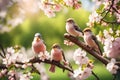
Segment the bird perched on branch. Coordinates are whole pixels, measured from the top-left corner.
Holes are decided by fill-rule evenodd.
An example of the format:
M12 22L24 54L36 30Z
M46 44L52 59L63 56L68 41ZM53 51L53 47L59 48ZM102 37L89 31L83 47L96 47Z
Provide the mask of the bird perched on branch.
M32 45L32 49L37 56L41 51L44 55L45 50L46 52L46 47L41 37L41 34L40 33L36 33L33 40Z
M51 52L51 59L54 63L54 61L60 63L60 61L66 62L66 61L63 50L62 49L60 46L61 45L59 45L55 43L56 44L53 44ZM49 70L49 71L54 72L55 72L55 65L51 64L51 66Z
M75 22L73 19L74 18L69 18L68 20L67 18L66 25L66 31L71 35L75 37L79 37L78 36L82 37L83 36L83 32L82 31L79 27Z
M84 32L84 40L87 45L96 51L101 55L102 55L102 51L101 50L98 42L97 39L93 34L90 28L85 28L83 32Z

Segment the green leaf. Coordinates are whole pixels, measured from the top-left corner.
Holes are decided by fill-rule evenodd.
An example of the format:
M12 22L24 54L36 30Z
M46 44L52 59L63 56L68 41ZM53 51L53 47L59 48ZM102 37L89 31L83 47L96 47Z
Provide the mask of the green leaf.
M98 13L99 13L103 12L104 8L104 4L99 5L101 6L95 11Z

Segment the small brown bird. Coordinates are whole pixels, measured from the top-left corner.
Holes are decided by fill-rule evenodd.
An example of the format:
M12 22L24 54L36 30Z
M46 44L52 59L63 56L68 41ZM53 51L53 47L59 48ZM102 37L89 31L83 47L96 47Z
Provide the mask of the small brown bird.
M83 33L81 29L80 30L80 26L79 28L78 26L73 19L74 18L69 18L68 20L67 18L66 25L66 31L71 35L75 37L79 37L78 36L82 37L83 35Z
M85 28L83 32L84 32L84 40L87 45L96 51L101 55L102 55L102 51L101 50L98 42L97 39L93 34L90 28Z
M43 53L46 51L46 47L41 37L41 34L40 33L36 33L33 40L32 45L32 49L37 56L40 52L44 52Z
M53 44L51 52L51 60L53 61L60 62L61 61L65 62L66 61L63 51L59 45L55 43L56 44ZM51 66L49 70L49 71L54 72L55 72L55 65L51 64Z

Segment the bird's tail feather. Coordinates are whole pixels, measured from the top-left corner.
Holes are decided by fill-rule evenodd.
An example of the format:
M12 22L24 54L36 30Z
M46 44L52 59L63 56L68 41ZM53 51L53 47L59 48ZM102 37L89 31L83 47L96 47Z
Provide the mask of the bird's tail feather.
M55 65L51 65L51 68L50 66L49 71L54 73L55 71Z

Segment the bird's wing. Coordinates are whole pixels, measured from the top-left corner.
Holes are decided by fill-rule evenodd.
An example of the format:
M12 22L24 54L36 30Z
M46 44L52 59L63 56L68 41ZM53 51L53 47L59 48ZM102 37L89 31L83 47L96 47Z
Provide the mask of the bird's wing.
M63 50L61 50L62 52L63 60L66 61L66 60Z
M93 41L94 40L97 45L100 52L100 55L102 55L102 50L101 52L100 46L97 39L93 34L92 36Z
M75 30L76 30L82 33L83 34L82 30L79 28L77 24L74 25Z
M45 41L42 39L43 44L46 45Z
M74 26L75 30L82 32L82 31L78 26L76 23Z
M62 53L64 61L66 62L66 59L63 51L62 49ZM72 70L72 67L70 63L69 62L69 66ZM64 73L64 70L63 71Z

